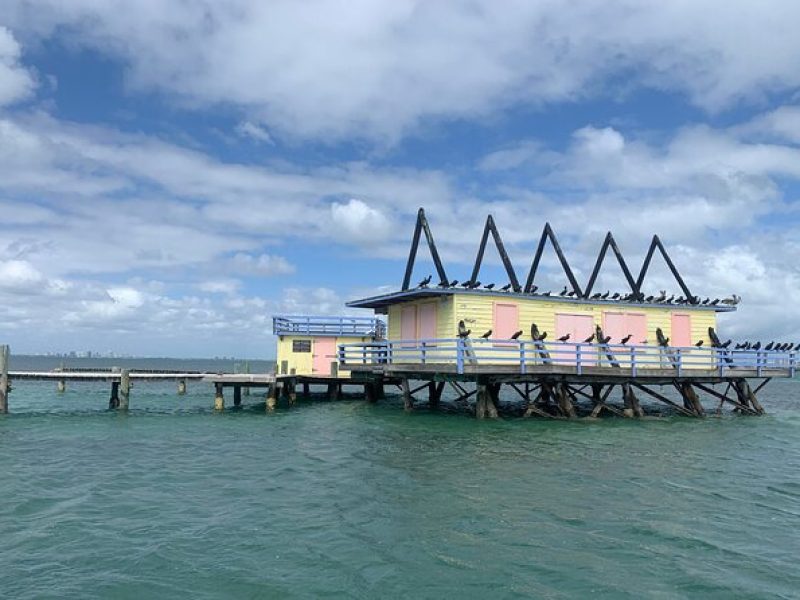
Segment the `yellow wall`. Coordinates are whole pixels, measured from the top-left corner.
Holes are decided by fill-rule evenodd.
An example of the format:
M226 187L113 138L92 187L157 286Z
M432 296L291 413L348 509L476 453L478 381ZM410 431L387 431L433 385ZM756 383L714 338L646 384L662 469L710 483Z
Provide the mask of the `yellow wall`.
M279 374L289 374L293 368L296 375L313 375L328 376L327 372L319 374L313 372L313 356L315 352L314 344L315 336L294 335L284 335L278 337L277 346L277 366ZM334 338L337 350L339 344L364 343L372 341L370 337L338 337ZM311 340L311 352L300 352L296 353L292 351L293 340ZM350 376L349 371L341 371L337 377L346 378ZM282 367L283 360L287 362L285 373ZM328 362L333 362L336 358L331 358Z
M501 294L456 294L438 299L427 299L393 305L388 308L388 340L401 339L400 313L404 306L435 302L437 306L437 338L454 338L457 334L458 321L463 319L473 338L478 337L493 327L495 302L519 305L519 326L524 332L521 339L530 340L530 324L535 322L541 332L548 331L548 340L553 341L555 332L555 314L561 313L591 315L596 325L602 325L603 312L633 312L647 315L647 344L656 346L656 328L661 328L665 336L672 338L671 315L675 313L691 315L691 341L703 340L709 346L708 327L716 327L716 312L709 310L699 310L684 306L663 307L645 307L637 304L587 303L572 303L533 298L524 298Z

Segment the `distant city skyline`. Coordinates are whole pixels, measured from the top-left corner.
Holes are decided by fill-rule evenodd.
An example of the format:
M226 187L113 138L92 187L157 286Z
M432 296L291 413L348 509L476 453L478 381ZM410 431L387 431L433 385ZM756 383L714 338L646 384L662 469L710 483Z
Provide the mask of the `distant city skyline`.
M273 314L366 314L344 307L346 301L399 288L417 209L424 206L449 275L462 281L469 276L486 214L493 214L517 270L524 277L545 221L554 227L577 276L585 282L606 232L611 230L632 266L640 265L652 234L659 234L693 292L704 297L742 296L738 314L719 319L724 338L800 341L799 205L800 123L800 4L788 2L742 3L698 2L640 6L625 2L548 3L444 2L337 2L200 4L166 0L128 10L114 2L9 0L0 9L0 338L17 354L81 348L141 356L274 356ZM653 263L647 293L678 292L663 263ZM560 290L565 281L550 253L542 264L539 287ZM594 289L625 291L623 275L610 263ZM506 283L492 247L481 275L485 282ZM434 272L423 247L413 282Z

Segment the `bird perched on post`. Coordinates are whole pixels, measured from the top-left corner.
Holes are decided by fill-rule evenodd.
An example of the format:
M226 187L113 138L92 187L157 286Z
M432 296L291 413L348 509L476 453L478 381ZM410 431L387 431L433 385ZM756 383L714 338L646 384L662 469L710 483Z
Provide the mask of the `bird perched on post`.
M569 333L566 334L558 338L558 341L563 342L567 342L570 338L571 337Z
M481 336L482 339L488 339L492 334L492 329L490 329L482 335Z
M471 332L471 329L466 329L465 323L464 320L460 320L458 326L458 336L461 338L465 338L469 336Z
M421 281L419 282L418 287L423 288L423 287L427 287L430 282L431 282L432 277L433 276L429 275Z
M516 340L522 335L523 331L524 330L519 330L513 334L512 335L510 339L515 340Z
M628 334L620 340L620 343L624 345L625 344L632 338L632 334Z

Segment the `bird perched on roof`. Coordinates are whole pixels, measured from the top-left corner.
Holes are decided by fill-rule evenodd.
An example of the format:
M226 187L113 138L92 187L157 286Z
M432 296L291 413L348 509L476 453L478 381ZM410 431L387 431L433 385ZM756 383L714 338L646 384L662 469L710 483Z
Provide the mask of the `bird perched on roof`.
M655 296L650 295L645 298L645 301L649 303L653 301L654 297Z
M574 290L570 290L567 294L568 297L572 297L576 295L576 292Z
M451 287L455 287L458 285L459 281L458 280L454 280L450 282L449 286Z
M756 351L761 349L761 343L762 342L758 341L752 345L750 349L755 350L757 350Z
M702 347L704 343L704 340L699 340L698 342L694 344L697 347Z
M470 289L476 289L480 287L481 283L480 281L474 281L470 283L469 288Z
M606 291L605 293L600 296L600 298L604 300L608 298L610 294L610 291Z
M469 288L472 284L471 280L468 280L461 283L461 287L465 288Z
M616 292L611 296L612 301L613 300L616 300L620 298L620 293Z
M492 290L495 286L495 284L493 283L491 283L484 286L486 290Z
M736 295L737 294L732 294L732 296L728 298L723 299L721 302L724 304L734 306L739 304L741 300L741 297Z
M492 329L491 329L482 334L481 337L483 339L488 339L492 334Z
M499 288L499 292L500 291L506 292L510 290L512 285L513 284L509 283Z
M532 285L530 289L529 293L533 294L539 289L538 286L534 285ZM513 290L517 293L521 292L521 288L516 288ZM549 291L548 294L549 296Z
M632 338L632 334L628 334L620 340L620 343L624 345L625 344Z
M432 277L433 276L429 275L421 281L419 282L418 287L423 288L423 287L427 287L430 282L431 282Z
M792 349L795 351L796 351L800 350L800 343L799 343Z
M600 299L602 295L602 294L598 292L599 293L595 293L597 294L592 295L590 299L595 300Z
M546 292L544 292L539 295L543 296L550 296L552 292L549 290Z
M773 342L771 342L765 346L764 349L765 351L769 351L773 349L775 343Z
M563 289L559 294L559 296L566 296L568 292L568 287L566 286L565 285Z
M664 301L666 298L666 291L664 290L660 290L660 292L658 296L654 298L655 303L660 303Z
M720 303L720 299L715 299L708 304L711 306L715 306L719 304Z
M524 330L519 330L513 334L512 335L510 339L515 340L516 340L522 335L523 331Z
M570 339L571 335L568 333L558 338L558 341L562 342L566 342Z

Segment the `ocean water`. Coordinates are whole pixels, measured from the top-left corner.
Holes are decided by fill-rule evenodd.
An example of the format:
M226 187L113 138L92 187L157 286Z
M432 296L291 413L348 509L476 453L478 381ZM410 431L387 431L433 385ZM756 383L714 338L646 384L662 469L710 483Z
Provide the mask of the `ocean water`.
M11 413L0 420L0 598L584 598L799 598L800 590L800 386L797 381L774 381L759 395L769 414L762 417L667 418L632 421L615 418L572 422L512 419L485 422L454 414L404 413L396 395L372 406L353 395L333 404L320 395L268 414L259 395L246 396L241 410L212 411L212 386L190 382L188 395L177 397L173 383L136 384L128 414L107 410L108 384L74 383L60 396L52 383L17 382L11 396Z

